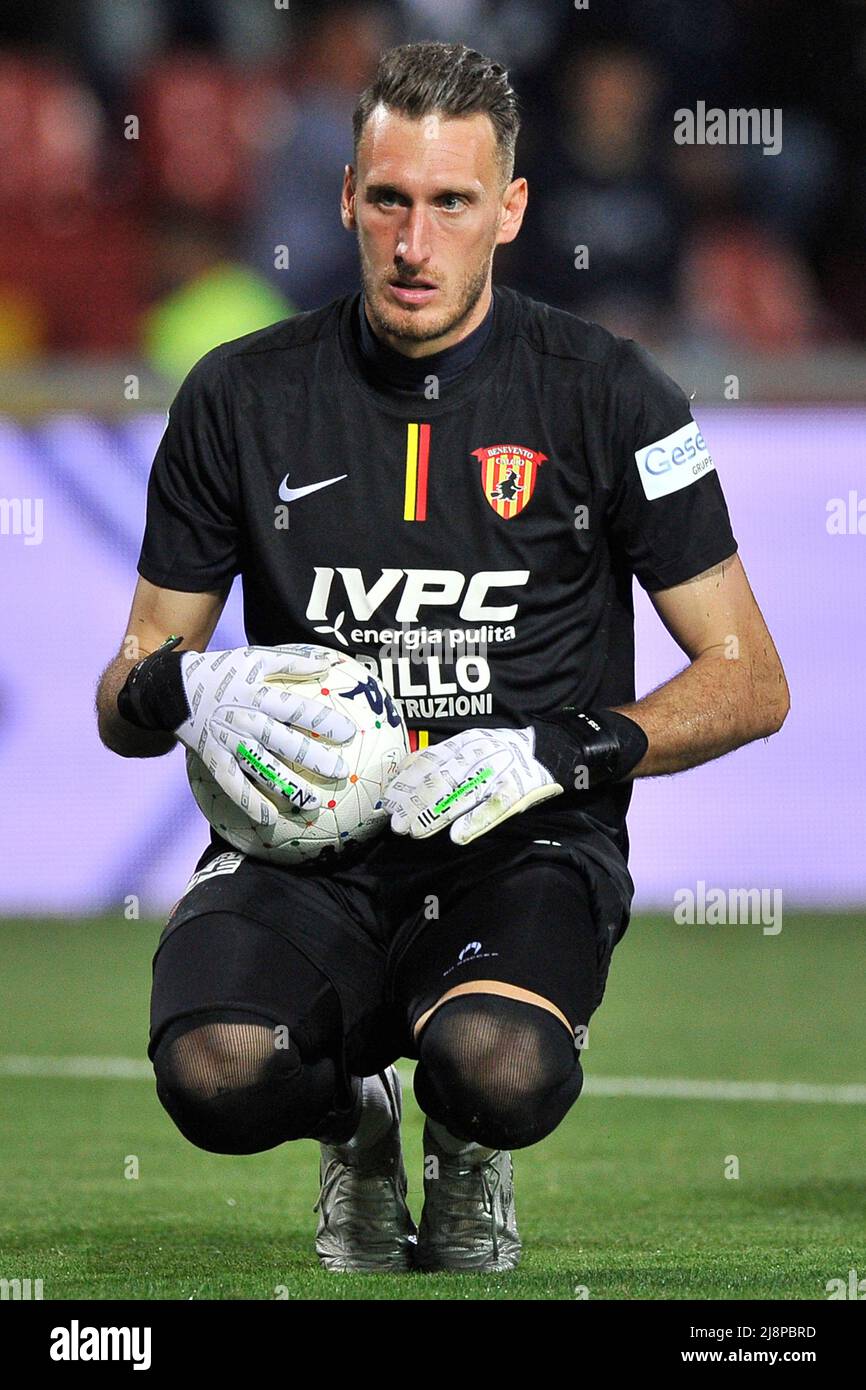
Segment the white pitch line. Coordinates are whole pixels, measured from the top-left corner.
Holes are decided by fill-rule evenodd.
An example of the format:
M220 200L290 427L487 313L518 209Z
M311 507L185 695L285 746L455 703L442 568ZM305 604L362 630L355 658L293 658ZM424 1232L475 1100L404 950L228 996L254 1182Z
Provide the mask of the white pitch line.
M38 1078L107 1079L154 1079L153 1069L149 1061L134 1058L103 1056L72 1056L60 1057L25 1055L0 1055L0 1076Z
M866 1105L866 1084L820 1084L675 1078L609 1077L586 1077L584 1094L600 1097L627 1097L694 1100L779 1102L858 1105Z
M818 1084L704 1079L592 1076L586 1078L583 1093L594 1097L609 1098L631 1097L654 1099L664 1099L866 1105L866 1084ZM153 1068L148 1060L129 1057L93 1056L56 1057L27 1055L0 1055L0 1076L34 1078L154 1080ZM402 1064L398 1069L403 1084L411 1085L415 1064Z

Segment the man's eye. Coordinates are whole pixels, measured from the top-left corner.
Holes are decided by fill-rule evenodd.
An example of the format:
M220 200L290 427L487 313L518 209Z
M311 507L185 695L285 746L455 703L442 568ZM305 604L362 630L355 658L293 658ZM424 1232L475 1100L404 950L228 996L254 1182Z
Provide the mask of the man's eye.
M458 195L445 195L441 200L442 205L445 206L445 211L457 211L463 204L463 199Z

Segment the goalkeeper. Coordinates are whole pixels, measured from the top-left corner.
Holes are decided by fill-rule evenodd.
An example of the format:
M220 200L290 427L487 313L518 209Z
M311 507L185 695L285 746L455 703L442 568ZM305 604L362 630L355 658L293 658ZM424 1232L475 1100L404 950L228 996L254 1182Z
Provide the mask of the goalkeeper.
M180 742L204 755L226 793L259 822L277 813L238 760L232 730L293 769L285 803L315 810L315 773L339 776L348 724L300 695L288 715L271 705L264 675L326 676L331 645L386 674L407 719L412 749L385 794L391 827L375 841L289 869L236 854L214 831L165 927L155 956L149 1049L163 1106L189 1142L214 1153L254 1153L303 1136L321 1143L317 1255L330 1270L511 1270L520 1254L510 1151L537 1143L562 1121L582 1089L581 1049L632 906L626 815L634 778L681 772L779 730L789 708L785 675L741 564L714 462L684 394L636 344L491 282L494 250L519 235L529 190L513 169L519 115L504 69L464 46L426 43L389 50L354 113L355 162L344 171L340 217L360 248L361 291L214 350L194 368L178 393L151 474L138 580L124 644L103 675L97 701L102 740L123 757L161 756ZM637 578L689 664L648 697L635 701L632 582ZM415 1095L426 1116L424 1202L419 1228L410 1213L400 1137L401 1095L395 1060L416 1058ZM235 576L242 577L247 648L210 652L208 646ZM421 656L415 640L423 628L443 634L442 648Z

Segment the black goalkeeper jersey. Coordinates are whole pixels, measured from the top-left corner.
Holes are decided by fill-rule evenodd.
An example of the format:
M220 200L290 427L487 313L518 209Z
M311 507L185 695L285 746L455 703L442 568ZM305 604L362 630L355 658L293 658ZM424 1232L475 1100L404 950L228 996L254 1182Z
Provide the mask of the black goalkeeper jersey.
M306 640L347 651L379 675L402 709L415 748L471 727L519 727L564 705L614 707L634 700L633 575L650 592L679 584L735 553L736 546L717 473L685 395L635 343L504 287L495 287L493 328L478 356L456 380L442 386L432 373L422 394L388 387L371 375L358 342L359 293L216 348L199 362L179 389L151 473L139 573L157 586L184 591L227 590L235 574L242 576L246 640L264 646ZM514 819L542 834L573 828L629 852L625 824L631 783L595 792L573 790Z

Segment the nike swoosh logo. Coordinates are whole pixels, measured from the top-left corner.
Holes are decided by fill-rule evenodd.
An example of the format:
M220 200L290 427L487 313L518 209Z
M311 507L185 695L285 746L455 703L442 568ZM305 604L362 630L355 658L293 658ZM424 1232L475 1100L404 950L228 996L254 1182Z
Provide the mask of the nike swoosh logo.
M279 487L279 498L286 502L291 502L343 479L349 475L343 475L311 484L295 488L288 488L289 473Z

